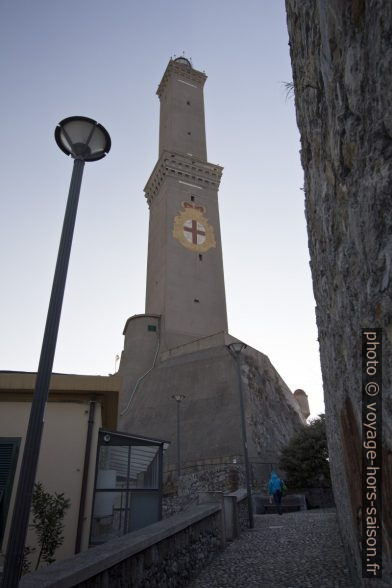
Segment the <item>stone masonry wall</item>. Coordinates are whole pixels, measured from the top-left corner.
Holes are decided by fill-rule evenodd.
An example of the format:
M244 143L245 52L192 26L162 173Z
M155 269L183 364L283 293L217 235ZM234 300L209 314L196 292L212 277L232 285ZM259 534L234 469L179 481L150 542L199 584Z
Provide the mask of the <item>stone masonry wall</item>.
M271 363L267 356L249 347L243 354L244 358L241 369L246 407L247 432L250 461L255 463L253 468L255 477L259 483L268 481L272 465L278 463L281 449L288 444L293 436L305 422L299 410L299 406L291 391ZM272 464L266 470L257 463Z
M195 507L191 512L173 517L168 521L159 522L81 553L68 560L57 562L36 572L24 576L20 583L20 588L56 587L69 588L166 588L185 587L205 567L224 546L225 542L221 506L212 504Z
M248 530L249 526L249 516L248 503L247 498L238 503L238 512L239 526L241 531Z
M179 512L188 510L198 503L198 497L201 492L232 492L237 490L241 487L245 487L245 476L243 464L223 463L215 463L217 464L205 463L209 460L200 460L199 465L195 465L183 474L177 480L177 475L175 471L169 473L163 488L162 513L163 518L169 517Z
M214 557L221 547L220 513L201 521L177 534L149 548L121 566L106 570L104 576L92 578L88 581L79 584L77 588L100 588L106 586L115 587L132 586L132 588L170 588L186 586Z
M391 388L392 366L392 299L391 295L392 249L392 2L379 0L286 0L286 5L297 119L301 137L301 159L305 174L305 205L324 388L331 471L340 527L349 558L357 577L357 585L386 586L392 574L392 409ZM361 525L361 329L383 327L383 580L362 581L360 553Z

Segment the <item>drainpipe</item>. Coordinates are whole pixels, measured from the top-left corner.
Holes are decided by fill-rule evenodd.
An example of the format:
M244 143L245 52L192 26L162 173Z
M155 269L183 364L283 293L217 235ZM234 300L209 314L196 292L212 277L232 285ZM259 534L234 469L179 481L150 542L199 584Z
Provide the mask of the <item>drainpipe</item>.
M81 551L81 544L83 523L87 490L87 483L91 449L91 443L94 424L94 417L96 404L96 400L92 399L89 404L90 404L87 433L85 453L81 491L77 529L75 548L75 555Z

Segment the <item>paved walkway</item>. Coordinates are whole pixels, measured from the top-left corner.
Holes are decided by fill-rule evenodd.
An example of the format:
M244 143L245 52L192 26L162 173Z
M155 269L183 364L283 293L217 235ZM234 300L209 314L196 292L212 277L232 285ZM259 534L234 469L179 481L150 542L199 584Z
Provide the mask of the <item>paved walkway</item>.
M306 511L276 515L255 515L255 530L245 530L238 539L228 545L224 550L187 588L207 588L211 587L230 588L355 588L350 580L337 525L335 509Z

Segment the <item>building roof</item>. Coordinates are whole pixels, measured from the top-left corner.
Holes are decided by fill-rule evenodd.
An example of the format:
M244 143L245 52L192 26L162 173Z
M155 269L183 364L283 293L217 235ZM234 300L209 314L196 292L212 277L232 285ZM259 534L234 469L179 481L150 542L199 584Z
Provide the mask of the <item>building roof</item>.
M92 399L99 401L102 406L102 426L112 429L117 429L118 398L121 381L121 377L117 375L103 376L90 375L60 374L53 373L51 378L48 402L86 402ZM32 398L35 386L36 373L28 372L0 371L0 402L29 402Z

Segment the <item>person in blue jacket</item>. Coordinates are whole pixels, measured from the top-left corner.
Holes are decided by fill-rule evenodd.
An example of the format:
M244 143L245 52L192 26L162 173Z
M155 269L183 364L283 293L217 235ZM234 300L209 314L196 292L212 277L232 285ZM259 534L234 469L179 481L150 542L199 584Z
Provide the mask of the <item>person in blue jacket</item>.
M284 483L273 470L268 484L268 491L271 496L273 496L275 504L276 504L278 512L281 516L282 512L282 507L281 503L282 499L282 491Z

